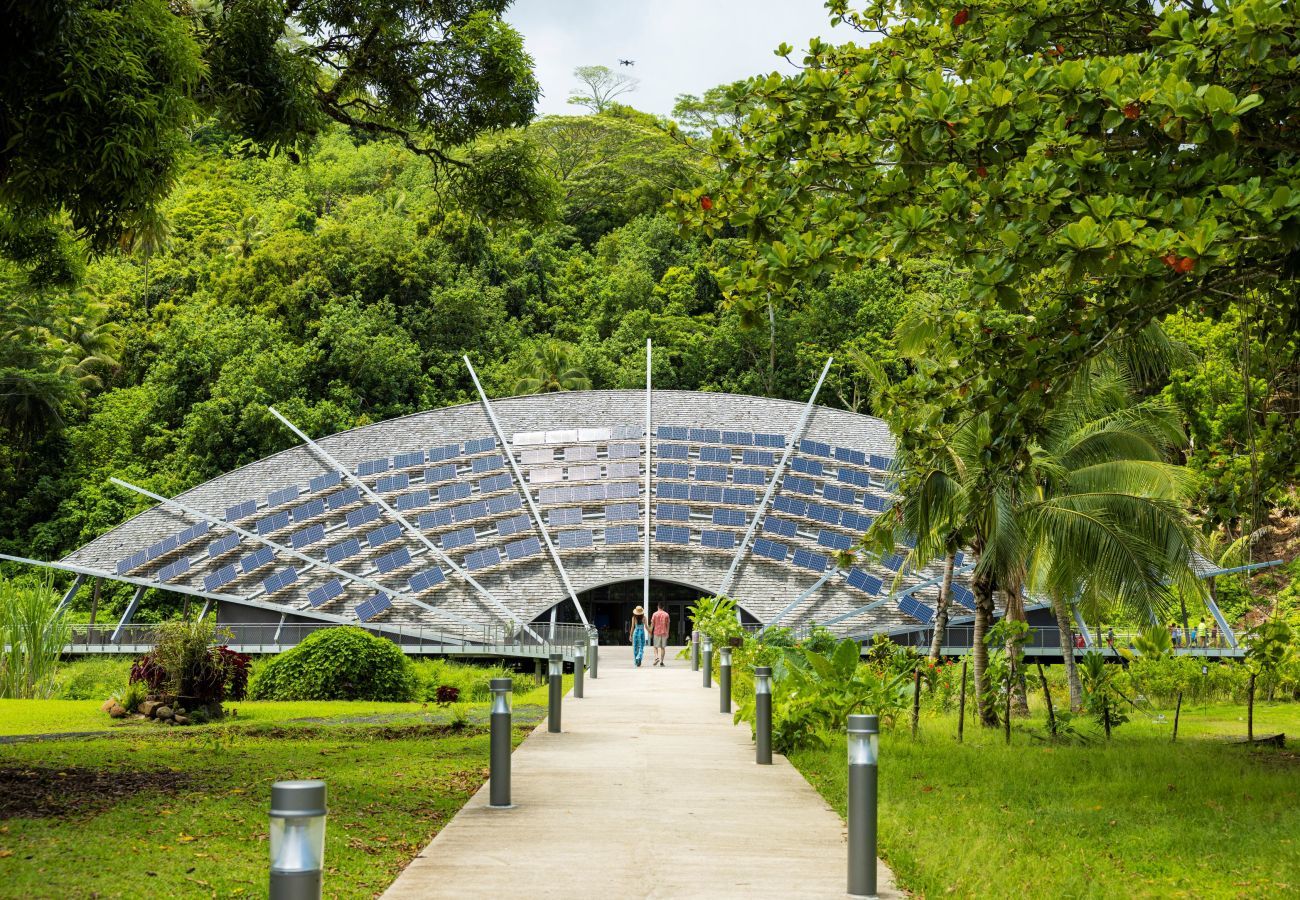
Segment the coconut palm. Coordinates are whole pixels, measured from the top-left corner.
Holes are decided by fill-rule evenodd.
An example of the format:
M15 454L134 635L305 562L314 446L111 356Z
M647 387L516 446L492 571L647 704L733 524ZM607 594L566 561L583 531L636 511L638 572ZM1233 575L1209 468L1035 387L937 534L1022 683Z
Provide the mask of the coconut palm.
M525 360L521 368L521 374L515 384L514 391L517 395L588 389L592 386L589 378L575 363L575 354L572 346L560 341L548 341L535 348Z

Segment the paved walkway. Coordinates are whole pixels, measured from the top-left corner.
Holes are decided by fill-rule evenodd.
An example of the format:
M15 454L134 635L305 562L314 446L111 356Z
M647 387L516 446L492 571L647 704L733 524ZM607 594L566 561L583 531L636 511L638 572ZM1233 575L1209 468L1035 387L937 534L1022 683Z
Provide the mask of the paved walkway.
M489 810L486 784L410 865L383 896L392 900L438 897L474 898L553 897L578 898L784 898L843 897L846 890L846 825L782 756L774 756L774 766L756 766L748 727L719 712L718 688L703 689L700 675L670 649L666 668L632 667L629 648L602 648L599 680L588 680L585 699L564 698L561 735L548 733L544 722L513 753L513 810ZM879 882L884 897L893 881L882 863Z

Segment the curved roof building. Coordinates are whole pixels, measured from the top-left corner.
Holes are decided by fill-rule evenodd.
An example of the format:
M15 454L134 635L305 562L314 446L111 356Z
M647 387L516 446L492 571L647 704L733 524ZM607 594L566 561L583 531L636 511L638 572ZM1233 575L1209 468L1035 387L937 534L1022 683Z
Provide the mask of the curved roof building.
M432 410L340 433L267 457L162 502L69 555L61 564L80 573L195 595L220 603L225 622L287 616L290 620L361 621L388 631L418 625L464 634L487 623L533 623L558 608L562 621L589 620L583 592L621 582L673 582L704 594L727 593L758 622L795 626L814 621L856 634L923 625L932 614L941 566L904 574L901 588L891 592L901 555L837 566L837 559L891 503L892 437L884 421L843 411L767 398L695 392L614 390L532 395ZM953 599L969 608L971 595L961 583Z

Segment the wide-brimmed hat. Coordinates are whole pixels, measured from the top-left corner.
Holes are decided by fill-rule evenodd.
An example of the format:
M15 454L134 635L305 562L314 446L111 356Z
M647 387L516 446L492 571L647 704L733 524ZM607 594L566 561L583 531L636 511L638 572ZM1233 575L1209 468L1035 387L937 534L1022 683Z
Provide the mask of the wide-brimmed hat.
M633 613L635 615L644 615L644 608L640 605L638 605L634 608Z

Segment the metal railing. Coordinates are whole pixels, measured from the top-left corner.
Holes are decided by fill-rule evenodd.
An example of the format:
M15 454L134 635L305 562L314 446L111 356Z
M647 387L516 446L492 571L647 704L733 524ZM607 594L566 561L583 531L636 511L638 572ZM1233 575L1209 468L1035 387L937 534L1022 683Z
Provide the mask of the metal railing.
M1031 626L1022 649L1030 655L1058 654L1061 649L1061 631L1057 626ZM1109 639L1111 634L1109 630L1104 633L1102 642L1090 648L1086 646L1081 635L1075 633L1073 647L1075 654L1080 655L1091 649L1109 654L1133 649L1138 632L1115 631L1113 645ZM1231 648L1221 633L1211 632L1203 642L1199 634L1196 646L1176 646L1173 652L1184 655L1227 656L1240 655L1241 651ZM974 625L953 625L947 627L941 645L945 652L952 653L968 649L974 645ZM895 637L896 641L906 646L929 647L934 629L919 629Z
M569 650L587 641L589 630L580 625L557 625L553 633L550 628L538 629L539 641L522 628L498 623L451 632L444 627L392 626L388 629L368 628L371 632L394 642L410 655L480 655L542 657L556 650ZM220 623L219 641L240 652L256 654L276 653L297 645L317 631L341 626L330 623ZM70 626L69 641L64 650L67 654L145 652L156 643L159 624L134 624L123 627L117 641L113 640L116 625L76 625Z

